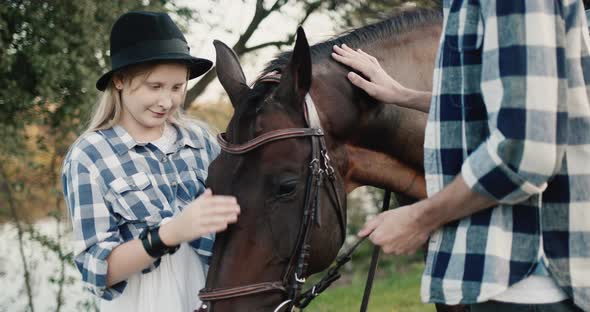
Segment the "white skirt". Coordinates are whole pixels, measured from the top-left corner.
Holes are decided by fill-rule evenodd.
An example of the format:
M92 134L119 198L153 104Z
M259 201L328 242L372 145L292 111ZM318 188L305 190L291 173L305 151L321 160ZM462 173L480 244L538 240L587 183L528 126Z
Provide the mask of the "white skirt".
M111 301L101 300L100 311L105 312L121 312L140 311L144 312L155 311L188 311L192 312L202 304L198 298L198 291L205 286L205 274L200 258L190 246L185 243L172 255L162 256L160 265L154 270L146 274L138 273L127 279L127 285L122 294Z

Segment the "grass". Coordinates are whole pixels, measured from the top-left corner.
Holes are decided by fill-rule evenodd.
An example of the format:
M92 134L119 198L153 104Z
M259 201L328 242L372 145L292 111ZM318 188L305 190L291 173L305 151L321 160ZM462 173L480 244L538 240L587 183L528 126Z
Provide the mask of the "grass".
M386 272L385 276L376 279L372 290L368 308L367 310L372 312L376 311L391 312L431 312L435 311L434 305L421 303L420 298L420 279L423 268L423 264L419 262L406 265L402 271L394 271ZM329 288L312 302L306 310L311 311L326 312L339 311L337 312L359 311L365 286L366 276L366 271L361 273L355 274L350 282L339 286L334 285Z

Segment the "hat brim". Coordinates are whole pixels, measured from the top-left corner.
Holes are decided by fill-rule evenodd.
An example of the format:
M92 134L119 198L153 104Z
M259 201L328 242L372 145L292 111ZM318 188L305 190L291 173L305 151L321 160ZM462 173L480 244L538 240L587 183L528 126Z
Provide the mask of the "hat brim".
M169 61L182 63L186 63L189 68L189 80L196 78L204 74L211 68L213 63L209 60L195 57L180 54L174 54L160 55L156 57L142 59L114 68L100 77L96 83L96 88L100 91L104 91L110 81L113 74L118 71L133 65L149 62Z

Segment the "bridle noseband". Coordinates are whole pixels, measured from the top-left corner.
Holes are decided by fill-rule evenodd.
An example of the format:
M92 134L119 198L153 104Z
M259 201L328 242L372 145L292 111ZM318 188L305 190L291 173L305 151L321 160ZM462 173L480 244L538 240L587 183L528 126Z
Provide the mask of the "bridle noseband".
M308 128L287 128L268 132L242 144L235 144L228 142L224 133L218 135L217 139L222 150L230 154L242 155L273 141L307 137L311 138L312 156L309 164L310 172L307 181L302 221L299 232L297 242L281 281L267 282L227 288L204 288L199 293L199 297L203 303L199 311L204 312L209 311L211 305L210 302L239 297L271 292L279 292L287 295L287 299L278 306L275 311L285 308L290 311L301 301L301 291L307 275L308 259L310 255L310 232L312 224L320 225L320 200L319 195L325 177L330 183L331 197L335 198L343 240L345 235L346 218L339 191L336 185L338 176L331 163L319 117L314 102L308 92L305 97L304 113ZM266 82L275 83L280 82L280 74L272 73L257 80L255 84Z

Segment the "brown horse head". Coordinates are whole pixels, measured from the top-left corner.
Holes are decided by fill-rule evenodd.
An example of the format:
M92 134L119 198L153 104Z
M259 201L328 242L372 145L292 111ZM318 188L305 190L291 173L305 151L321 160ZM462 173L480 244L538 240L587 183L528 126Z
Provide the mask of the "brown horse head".
M302 136L273 141L259 146L243 154L222 153L210 166L208 184L217 194L231 194L237 197L242 209L238 223L216 238L212 267L225 268L208 277L208 287L214 288L218 287L227 288L259 284L263 282L280 283L285 292L278 288L260 293L248 294L215 302L214 311L242 311L244 306L253 311L273 310L286 296L295 278L297 258L303 252L310 253L303 265L309 265L304 271L305 276L298 276L299 281L310 274L323 270L336 255L344 240L345 207L337 203L345 203L343 182L336 171L333 180L323 182L316 195L311 189L316 182L312 178L312 136ZM277 81L261 79L252 89L248 87L236 56L228 47L219 42L215 43L219 77L231 100L235 110L225 135L226 140L233 145L238 145L281 129L307 129L305 98L311 86L311 60L309 46L304 33L300 28L290 62ZM309 229L303 229L305 206L312 202L318 202L313 221L308 225ZM303 235L305 230L309 231L307 241L322 240L323 244L309 244L309 250L303 250Z
M302 28L298 30L294 50L276 58L249 88L237 57L230 48L220 42L215 42L218 76L234 107L234 113L225 133L220 139L223 151L210 166L207 183L216 194L230 194L236 196L242 209L238 222L216 237L211 265L202 299L207 307L200 311L274 311L282 302L287 309L303 278L327 267L335 257L345 238L345 194L360 185L372 185L386 188L416 198L425 196L422 168L422 145L426 114L376 102L346 80L346 73L351 70L330 59L331 45L346 43L376 55L390 74L407 86L423 90L429 89L442 16L438 13L418 10L400 15L390 20L354 31L346 35L310 48ZM316 106L323 132L308 129L318 127L313 117ZM316 185L318 168L324 171L322 184ZM305 272L297 277L295 272Z

